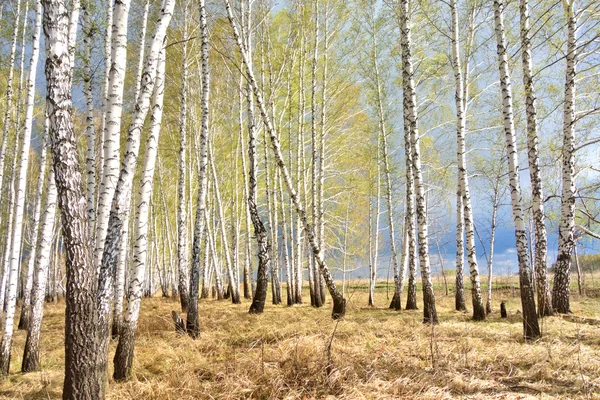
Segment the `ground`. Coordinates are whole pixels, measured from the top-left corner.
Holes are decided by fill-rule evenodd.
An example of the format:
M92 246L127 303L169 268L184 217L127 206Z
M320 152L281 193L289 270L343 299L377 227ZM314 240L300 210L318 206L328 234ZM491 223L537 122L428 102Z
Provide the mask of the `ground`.
M494 312L485 322L472 322L470 314L453 311L454 295L445 296L441 289L435 294L440 324L435 326L422 325L422 311L392 311L387 308L389 291L380 282L376 297L377 308L367 308L366 285L350 284L347 316L339 322L330 318L331 300L321 310L310 307L308 292L304 296L305 305L291 307L266 305L264 315L248 315L249 301L235 306L228 301L204 300L200 303L201 337L196 340L175 333L170 313L180 307L175 299L157 297L144 299L136 344L133 379L125 383L109 382L108 399L162 399L319 398L370 399L421 398L441 399L448 398L600 398L600 326L595 324L600 313L600 299L573 297L572 308L574 315L589 319L553 317L542 320L543 339L532 343L523 342L518 292L508 288L495 291ZM10 377L0 384L0 399L60 399L63 375L64 302L46 305L42 336L41 372L20 374L25 333L20 331L15 334ZM501 319L499 315L499 300L507 300L509 319ZM116 344L112 342L111 361ZM471 291L466 291L468 304Z

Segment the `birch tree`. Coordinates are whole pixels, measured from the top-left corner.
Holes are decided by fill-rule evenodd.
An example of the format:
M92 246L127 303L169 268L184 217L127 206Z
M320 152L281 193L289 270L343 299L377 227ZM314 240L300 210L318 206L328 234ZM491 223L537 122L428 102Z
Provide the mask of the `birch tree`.
M46 191L47 192L45 208L41 225L40 233L39 248L35 260L35 268L31 296L31 310L30 321L28 326L21 371L23 372L30 372L40 369L40 340L41 326L47 281L48 270L50 262L50 255L56 215L57 191L54 172L53 168L50 168L48 173Z
M0 374L7 375L9 370L11 349L13 335L17 296L17 288L19 277L19 269L21 262L21 245L25 207L25 196L33 119L33 114L37 65L39 57L39 43L41 32L42 11L40 2L36 0L35 11L35 23L32 41L32 50L29 68L29 74L27 86L26 113L23 130L20 134L22 143L19 168L12 173L18 173L16 193L16 199L11 248L7 296L7 303L2 340L0 344Z
M467 242L467 250L472 290L473 320L484 320L486 315L482 300L476 250L473 215L467 168L465 136L466 136L466 111L468 87L461 65L460 49L458 32L459 28L457 4L456 0L451 0L450 5L452 17L452 61L455 79L455 98L457 122L457 147L458 169L459 193L462 198L463 213ZM458 236L461 229L457 226L457 248L459 243ZM461 251L457 249L457 260ZM457 269L457 280L459 274Z
M297 212L300 216L302 220L305 232L307 234L312 250L316 255L316 260L319 266L320 272L323 276L333 300L334 304L332 315L334 319L340 318L344 316L345 312L346 301L338 290L331 274L325 263L323 256L323 252L318 245L313 227L309 222L303 206L299 199L286 166L281 152L281 148L274 125L267 111L263 96L259 88L252 69L249 67L250 63L238 31L237 25L234 20L232 11L229 0L225 0L227 16L233 31L234 37L241 54L242 62L246 68L247 78L249 81L263 120L270 138L276 162L284 180L289 196L291 197Z
M575 156L575 109L576 71L578 54L576 33L577 29L576 0L563 0L563 4L567 23L567 40L565 86L565 96L563 114L562 174L561 179L562 189L557 261L556 261L552 299L552 308L559 313L570 313L570 275L571 261L574 244L575 182L574 178Z
M507 145L506 149L508 158L512 211L515 228L516 245L519 268L519 274L523 320L524 337L528 340L532 340L541 336L537 317L527 244L526 230L522 203L523 203L520 185L517 151L512 99L512 90L509 72L503 11L506 3L502 0L494 0L494 9L495 31L500 78L502 101L503 126Z
M62 228L67 256L67 290L65 320L65 379L63 389L63 399L96 399L100 397L100 389L96 362L97 342L95 338L96 326L96 271L90 246L90 239L88 235L86 198L84 194L71 113L72 62L68 44L69 38L69 13L63 0L43 0L44 12L43 20L46 46L46 78L47 86L46 107L50 125L50 139L58 197L58 204L61 211Z
M177 225L178 233L177 251L178 265L178 289L182 311L187 312L189 300L188 288L189 284L188 269L188 258L186 200L186 182L187 162L186 158L187 136L187 91L188 69L187 51L188 29L188 4L184 0L183 5L183 33L182 56L182 80L180 92L179 137L180 135L179 148L179 167L178 200Z
M153 182L163 110L165 62L164 50L160 49L158 55L156 72L154 72L155 80L150 129L146 144L146 150L135 217L135 231L134 235L135 241L133 267L127 294L127 305L122 324L119 340L114 359L114 372L113 376L115 380L126 380L131 374L134 345L146 271L148 260L149 211L153 187ZM174 1L169 4L168 0L164 3L163 16L173 11ZM160 32L156 36L160 36Z
M108 347L111 309L113 296L113 278L117 262L119 247L122 237L122 229L128 210L141 139L141 133L150 105L150 98L154 90L159 62L159 53L164 44L167 29L170 23L175 3L175 0L163 0L160 17L156 24L142 76L142 81L140 94L137 100L134 114L128 130L127 146L112 205L98 282L98 336L100 347L98 354L98 362L101 367L101 371L105 374L108 354ZM101 384L105 387L105 378L101 380ZM128 324L125 320L124 325Z
M100 183L97 210L95 245L95 262L98 269L100 268L106 240L110 210L119 176L120 146L120 134L123 104L123 96L127 55L127 28L130 0L115 0L112 14L113 20L111 35L111 53L108 83L108 87L105 129L103 133L103 154L102 179Z
M523 74L523 81L526 99L528 160L531 185L533 214L535 229L535 253L534 268L537 286L538 316L549 316L553 315L549 285L547 278L547 234L545 224L544 201L538 149L538 129L536 103L536 97L533 79L533 63L531 53L531 43L528 0L520 0L520 22L521 50Z
M201 249L202 236L205 230L206 201L208 188L208 166L207 149L209 133L209 106L210 84L209 55L209 32L207 22L205 0L199 0L200 33L201 37L201 63L202 67L201 80L201 122L198 155L199 159L198 166L198 178L199 184L192 247L192 261L190 283L190 298L187 315L186 328L189 335L193 338L197 338L199 334L198 301L198 296L200 275ZM205 268L205 283L207 272ZM208 255L208 245L206 251Z
M411 153L416 203L416 212L418 223L419 254L423 291L424 323L438 323L429 259L427 215L424 184L421 170L420 147L420 140L418 130L418 124L416 94L413 73L411 42L411 31L410 0L400 0L400 25L402 58L403 108L405 128L410 133L410 149L405 150Z

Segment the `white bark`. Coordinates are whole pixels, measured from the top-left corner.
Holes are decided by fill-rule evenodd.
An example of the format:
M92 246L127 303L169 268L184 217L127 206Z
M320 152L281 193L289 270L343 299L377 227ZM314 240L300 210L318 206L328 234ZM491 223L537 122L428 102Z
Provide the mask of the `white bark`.
M136 333L148 259L149 211L153 187L153 181L158 150L158 146L163 108L165 62L164 49L158 55L158 60L155 82L150 129L146 144L147 148L145 156L136 209L133 238L135 238L133 265L127 293L127 304L123 319L123 323L119 338L119 343L115 359L115 367L119 361L121 366L124 359L131 369L131 357L133 357L133 343ZM126 376L118 376L115 369L115 379L122 379ZM131 352L122 353L123 349ZM121 362L116 358L121 355ZM129 343L130 347L126 347Z
M87 150L86 156L87 176L86 196L87 200L88 218L88 226L91 237L94 231L96 210L95 206L96 194L96 154L95 144L96 138L94 122L94 111L92 87L93 81L93 77L91 69L91 42L93 34L90 18L90 12L91 0L84 0L83 13L83 27L84 53L83 61L84 65L83 85L83 89L86 100L86 128Z
M95 245L95 264L100 270L108 226L109 216L119 174L120 146L120 135L126 62L127 56L127 26L130 0L114 0L113 21L111 36L111 58L109 74L107 99L106 118L103 142L103 153L102 180L100 184L97 211Z
M518 157L512 102L512 91L510 79L504 25L503 9L505 5L504 0L494 0L495 29L502 96L502 103L505 137L506 137L509 171L512 211L515 227L516 246L519 266L524 335L526 339L534 339L540 336L535 305L530 265L527 249L527 240L519 176Z
M423 288L424 304L424 323L437 323L437 316L430 266L428 242L428 227L424 184L421 170L420 147L420 137L418 131L417 106L411 50L411 25L409 0L400 0L401 12L400 21L403 73L403 103L405 127L410 133L410 138L412 161L416 200L416 210L418 226L419 255Z
M0 349L0 374L8 374L10 362L10 353L14 328L14 317L16 309L17 291L19 276L19 269L21 262L21 251L24 213L25 209L25 195L27 180L27 171L32 130L36 72L39 55L39 45L41 33L42 8L40 2L36 0L34 33L32 40L32 51L29 69L29 75L27 85L26 114L23 131L20 133L22 145L18 171L14 168L13 175L18 173L16 192L14 218L9 268L6 313L4 318L3 333ZM14 158L18 157L15 151Z
M536 101L533 78L533 63L531 55L531 44L528 0L520 0L521 49L523 70L523 80L526 98L529 173L530 173L533 212L535 227L535 259L534 268L537 284L538 312L539 316L552 315L551 295L547 278L547 234L545 224L545 219L543 199L543 189L539 164L538 143L538 131Z
M472 290L473 320L485 320L485 312L481 294L480 279L477 259L473 216L467 168L466 151L466 108L467 100L466 96L467 91L465 87L468 83L464 79L460 52L459 37L459 28L457 4L456 0L451 0L450 5L452 17L452 61L455 79L455 98L457 122L457 147L458 169L459 192L462 197L462 203L464 210L464 224L466 232L467 250Z
M33 285L35 262L36 262L38 242L40 226L40 220L43 196L44 192L44 183L46 180L47 158L48 120L45 119L44 131L42 135L39 172L34 210L32 224L31 244L23 297L21 313L19 323L19 329L23 329L28 330L31 313L31 293Z
M321 272L329 289L331 295L334 300L333 318L341 318L345 313L345 306L346 302L337 289L330 272L325 263L323 256L323 252L318 245L313 227L309 222L302 204L299 199L284 161L279 141L277 137L277 133L266 108L261 91L258 86L247 54L244 49L236 24L235 24L229 0L225 0L225 4L228 18L233 30L234 36L241 54L243 64L246 66L247 76L251 86L272 144L276 162L279 168L287 188L289 196L291 197L297 212L302 220L304 227Z
M39 246L39 250L35 258L35 270L31 294L31 313L23 357L22 372L29 372L39 368L39 345L44 302L47 283L47 278L50 261L50 253L52 245L55 222L57 197L57 191L54 176L54 169L50 168L47 179L47 185L46 189L47 195L45 209L41 225Z
M4 177L6 155L9 139L10 125L10 121L12 113L13 83L14 67L19 28L19 24L21 13L21 0L18 0L16 4L15 16L16 16L10 51L8 67L8 75L6 85L6 96L5 111L2 138L2 143L0 147L0 192L5 194ZM3 309L4 299L4 294L6 279L6 268L3 268L3 276L0 289L0 309ZM4 257L8 259L9 250L4 253ZM0 213L0 225L2 222L2 213ZM9 213L9 220L11 219Z
M101 344L98 354L100 364L106 363L108 348L110 315L113 297L113 278L116 267L119 248L122 236L122 228L128 213L134 176L137 164L142 130L150 105L150 98L155 89L160 63L160 53L165 41L167 29L170 23L175 3L175 0L164 0L161 8L160 17L156 24L142 76L141 90L135 106L135 111L128 130L127 145L112 204L100 270L98 286L98 323L99 329L98 333Z
M209 34L207 22L205 0L199 0L200 29L201 39L202 80L201 90L201 118L200 141L198 152L199 156L198 169L198 178L199 182L197 208L196 212L192 248L192 261L190 281L190 299L186 324L186 328L191 337L196 338L199 334L198 307L198 296L200 273L200 257L202 237L205 230L205 224L206 202L208 187L208 179L207 168L208 162L207 153L207 149L209 130L209 105L210 83L209 56ZM204 282L206 283L206 269Z
M576 37L577 21L575 10L575 0L563 0L564 4L568 31L566 60L565 93L563 123L562 172L561 215L559 229L557 262L555 269L554 284L552 296L552 306L557 313L570 313L570 308L570 275L571 259L574 246L575 208L575 159L574 155L575 149L575 105L577 54L577 41Z
M179 132L180 139L179 158L178 206L177 219L178 240L177 245L178 273L178 288L182 310L183 312L187 312L189 300L188 289L189 285L188 262L188 251L186 199L186 182L187 162L186 158L187 136L187 81L188 77L187 44L188 31L187 26L188 22L187 17L187 4L184 3L183 18L183 31L182 68L182 79L180 95Z

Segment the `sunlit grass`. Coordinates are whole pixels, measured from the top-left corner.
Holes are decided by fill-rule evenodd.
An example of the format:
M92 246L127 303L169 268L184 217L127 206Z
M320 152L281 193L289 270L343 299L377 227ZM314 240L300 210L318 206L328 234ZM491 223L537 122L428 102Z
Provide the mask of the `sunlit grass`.
M315 398L379 399L388 398L507 398L548 397L583 398L600 396L600 327L559 317L546 318L541 322L544 337L533 344L522 341L519 294L509 289L494 292L494 312L486 322L472 322L469 314L453 311L454 299L452 292L447 298L439 286L436 300L441 324L433 327L422 324L422 311L388 311L389 300L384 282L377 283L376 308L367 307L367 289L364 282L350 282L347 292L349 303L346 317L338 323L330 318L331 300L321 309L311 308L307 290L303 296L306 304L294 307L266 305L264 315L248 315L249 301L235 306L228 301L205 300L200 303L201 337L197 340L176 334L170 316L171 309L179 310L179 303L173 299L161 298L144 299L136 344L133 379L125 383L109 382L108 399ZM63 375L64 303L46 305L41 346L42 372L19 374L25 332L16 332L9 378L0 384L0 398L43 399L60 397ZM581 298L574 296L572 306L574 314L589 318L600 317L600 301L596 298ZM498 310L501 299L507 302L509 319L501 319ZM466 289L467 305L470 309L470 291ZM111 361L116 343L112 342Z

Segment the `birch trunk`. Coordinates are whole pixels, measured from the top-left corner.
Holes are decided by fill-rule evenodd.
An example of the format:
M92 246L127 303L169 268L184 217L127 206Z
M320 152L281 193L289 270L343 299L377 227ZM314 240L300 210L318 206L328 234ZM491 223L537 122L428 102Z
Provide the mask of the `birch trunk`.
M249 163L248 186L248 207L253 226L258 248L258 263L256 283L256 289L250 309L249 313L254 314L263 313L267 292L267 274L271 266L271 247L268 237L268 232L258 212L257 199L258 195L257 190L257 174L258 165L256 143L258 134L256 129L254 111L254 101L251 84L248 84L246 93L249 142L248 149ZM248 74L252 73L251 54L251 38L250 9L251 3L248 1L246 24L247 22L246 37L246 46L244 49L239 39L238 43L241 52L247 55L249 61L245 66Z
M119 178L120 138L121 120L123 104L123 95L127 54L127 26L130 0L115 0L113 12L113 23L111 35L111 56L108 85L107 104L105 130L103 134L103 154L102 179L100 183L95 233L95 255L94 259L97 269L100 270L108 230L109 216L117 182Z
M324 252L325 244L324 196L325 180L325 158L326 150L325 146L326 124L327 112L326 114L328 69L328 54L329 46L328 11L329 1L325 0L323 41L324 42L323 55L322 89L321 97L322 101L321 109L319 138L320 142L319 155L318 190L318 232L319 246ZM325 286L321 277L320 281L321 297L321 301L325 303Z
M248 54L245 51L236 24L235 24L229 0L225 0L225 4L228 18L234 34L234 36L241 54L243 64L246 66L247 76L251 86L269 135L275 156L275 160L279 168L287 188L289 196L291 197L297 212L302 220L305 232L308 237L312 250L316 254L316 258L320 271L324 278L334 302L332 317L335 319L343 317L345 313L346 301L338 290L331 274L324 261L322 249L319 248L315 236L313 227L309 222L306 213L294 187L287 168L283 159L280 145L275 128L267 112L261 91L258 86L248 58Z
M106 0L106 26L104 42L104 83L102 101L102 112L101 127L100 131L102 135L101 145L104 148L104 141L107 121L107 115L110 104L109 93L111 60L112 58L111 51L113 19L113 0ZM99 159L98 166L99 170L97 176L103 175L104 159L104 149L102 149L99 153ZM98 196L101 195L99 191Z
M115 272L113 293L114 291L114 297L113 301L114 305L114 309L111 332L111 338L116 339L119 335L122 323L123 306L123 302L125 283L125 274L128 267L128 260L130 245L130 232L129 228L130 222L130 216L132 205L130 204L124 219L122 238L119 248L118 263ZM130 203L134 203L132 198Z
M465 231L464 226L464 216L463 197L461 192L460 183L457 186L457 199L456 236L456 272L455 295L455 311L467 311L464 294L464 235Z
M23 130L20 134L22 143L17 183L15 208L10 258L7 297L8 303L4 320L4 329L0 347L0 375L7 375L9 371L11 348L14 329L14 317L16 309L17 291L19 276L19 267L21 263L21 247L25 206L25 195L27 180L27 174L33 119L33 112L35 96L35 81L39 56L39 45L41 33L42 10L40 1L36 1L35 10L35 23L32 41L32 49L27 86L26 113ZM13 170L14 175L18 170ZM18 157L15 152L14 158Z
M0 192L5 194L4 176L6 157L6 153L9 142L10 125L10 120L12 113L13 83L14 69L17 42L18 40L19 24L21 13L21 0L17 0L15 14L16 16L10 51L8 69L8 75L6 85L6 100L3 130L2 137L2 143L0 147ZM7 276L7 269L5 265L3 269L2 278L0 285L0 311L4 308L5 291ZM7 236L7 249L4 253L5 262L10 252L10 242ZM2 214L0 211L0 224L2 224ZM9 212L8 217L10 222L12 213L11 215ZM10 232L10 228L7 232Z
M380 198L381 184L380 180L381 174L379 162L379 151L377 151L376 164L377 162L377 169L375 209L375 214L373 247L370 255L372 262L371 261L370 281L369 306L375 306L374 300L377 275L378 254L379 246L379 233L380 211Z
M65 239L67 258L67 278L65 344L65 377L63 391L63 399L96 399L100 398L99 373L96 363L97 343L95 337L97 316L96 311L96 272L88 234L86 198L84 194L71 113L72 58L68 49L69 29L68 12L62 0L43 0L44 12L43 20L46 48L47 113L50 123L50 141L53 154L54 168L58 198L58 204L61 210L62 229Z
M152 197L153 181L156 162L163 109L165 62L164 49L159 49L153 99L150 129L146 144L147 148L144 161L143 171L141 179L135 219L135 242L133 263L134 264L127 295L127 305L123 320L117 348L114 359L114 380L126 380L131 373L134 345L146 271L148 248L149 205ZM172 12L173 3L166 3L163 12ZM168 25L168 21L164 22Z
M241 302L239 291L239 286L233 269L232 260L229 244L229 242L226 231L225 220L222 201L214 162L214 157L212 151L210 142L208 143L209 161L210 162L216 201L216 206L218 214L218 223L220 230L224 252L225 252L225 261L229 279L229 282L231 286L231 299L233 304L240 304Z
M495 32L497 43L497 48L502 96L504 128L507 146L507 152L509 169L511 200L515 229L516 245L519 267L521 299L522 307L524 336L528 341L541 337L536 311L529 259L527 251L527 241L522 202L522 196L520 186L516 138L514 123L512 100L512 90L510 80L504 23L503 11L505 4L503 0L494 0Z
M39 361L40 351L39 345L44 301L47 283L48 268L50 263L50 253L52 245L56 211L57 191L55 182L54 169L50 168L47 179L47 185L46 189L47 195L45 209L41 226L39 248L35 261L35 271L33 281L31 296L31 312L30 321L27 332L22 364L22 372L30 372L40 369Z
M209 105L210 83L209 56L209 32L207 22L205 0L199 0L200 31L201 39L201 62L202 66L201 83L201 124L200 135L198 175L199 184L197 205L192 246L192 261L190 283L190 295L186 325L187 332L193 338L197 338L199 334L198 301L198 296L200 273L201 248L202 236L205 230L206 198L208 188L207 149L209 130ZM205 268L205 283L207 273Z
M133 180L137 164L140 145L141 133L150 105L150 98L155 88L160 64L160 52L163 47L166 37L166 32L170 22L176 0L163 0L160 17L156 24L152 40L142 76L141 90L135 106L135 112L128 130L127 145L112 204L98 281L98 336L100 343L100 348L98 352L98 363L105 374L108 354L108 345L110 338L110 316L113 297L113 277L115 273L120 244L122 237L122 228L127 216L130 202ZM125 321L123 331L127 331L127 321ZM105 377L100 383L105 387ZM157 125L160 129L160 118Z
M252 290L251 276L252 272L251 263L251 240L250 233L251 219L248 201L249 194L248 175L246 163L243 134L244 130L243 125L243 112L244 106L243 83L243 76L240 76L239 95L239 120L240 128L239 132L240 156L242 163L243 193L243 198L246 199L244 208L245 224L246 236L245 234L246 243L244 267L243 275L244 295L244 299L251 299L253 291Z
M577 41L576 37L577 21L575 10L575 0L564 0L568 34L567 41L565 89L562 158L562 178L561 211L558 244L558 254L555 268L554 283L552 295L552 308L559 313L570 313L570 275L571 261L574 243L575 181L574 177L575 151L575 105L577 54Z
M499 198L499 180L497 180L495 186L493 202L493 207L491 221L491 229L489 250L488 269L488 288L486 304L486 313L489 314L492 312L492 289L493 267L493 261L495 240L495 236L497 223L496 224L498 206Z
M38 248L38 242L40 226L40 220L43 197L44 189L44 183L46 179L47 157L48 125L47 119L45 119L45 124L41 142L39 175L38 177L36 197L32 225L32 240L31 244L24 292L18 329L29 330L29 326L31 317L31 294L34 282L34 272Z
M468 177L466 154L466 105L467 99L464 97L467 92L465 86L469 82L465 82L461 62L459 38L458 34L459 28L457 5L456 0L451 0L450 5L452 17L452 57L455 80L455 98L457 122L457 148L458 170L459 192L462 197L462 205L464 209L464 224L466 232L467 250L471 282L471 289L473 309L473 319L477 321L484 320L486 316L481 294L480 279L477 259L473 216Z
M523 69L523 79L526 98L526 103L528 142L528 157L532 196L532 201L535 230L535 258L534 269L537 282L538 316L549 316L553 314L549 284L547 278L547 234L545 224L545 219L543 199L543 189L539 164L538 141L538 133L536 101L533 78L533 63L531 55L530 23L529 18L529 0L520 0L520 9L521 50Z
M178 236L177 247L178 269L178 289L182 311L187 314L189 301L188 286L189 288L188 263L187 223L186 202L186 182L187 162L186 158L187 144L187 82L188 76L187 53L188 19L187 3L183 4L183 45L182 52L182 81L180 95L179 132L180 137L179 160L178 204L177 221Z
M412 156L412 166L416 196L416 211L418 224L419 255L423 290L424 312L424 323L438 323L430 267L428 241L428 228L424 184L421 170L420 149L420 142L418 130L417 107L412 61L411 44L411 28L409 0L401 0L400 4L401 8L400 22L403 72L403 101L405 128L409 130Z
M318 219L318 206L317 199L318 185L317 181L318 167L317 127L317 101L316 97L317 83L317 76L319 29L319 0L315 0L314 29L314 42L312 62L311 87L311 148L312 152L311 175L311 207L312 223L315 228L316 239L319 246L320 242L320 223ZM314 282L313 283L314 289L313 293L314 297L314 307L320 307L324 304L321 296L321 292L319 275L316 269L315 255L313 253L313 263L312 261Z
M87 177L86 192L88 215L88 221L89 235L93 236L95 225L95 220L96 210L95 206L96 194L96 160L95 155L96 151L95 146L96 136L94 122L94 109L92 89L93 77L91 67L91 41L94 34L90 19L90 14L91 0L84 0L83 9L83 26L82 30L84 43L84 54L83 61L84 65L83 80L83 89L86 101L86 128L87 150L86 157Z

